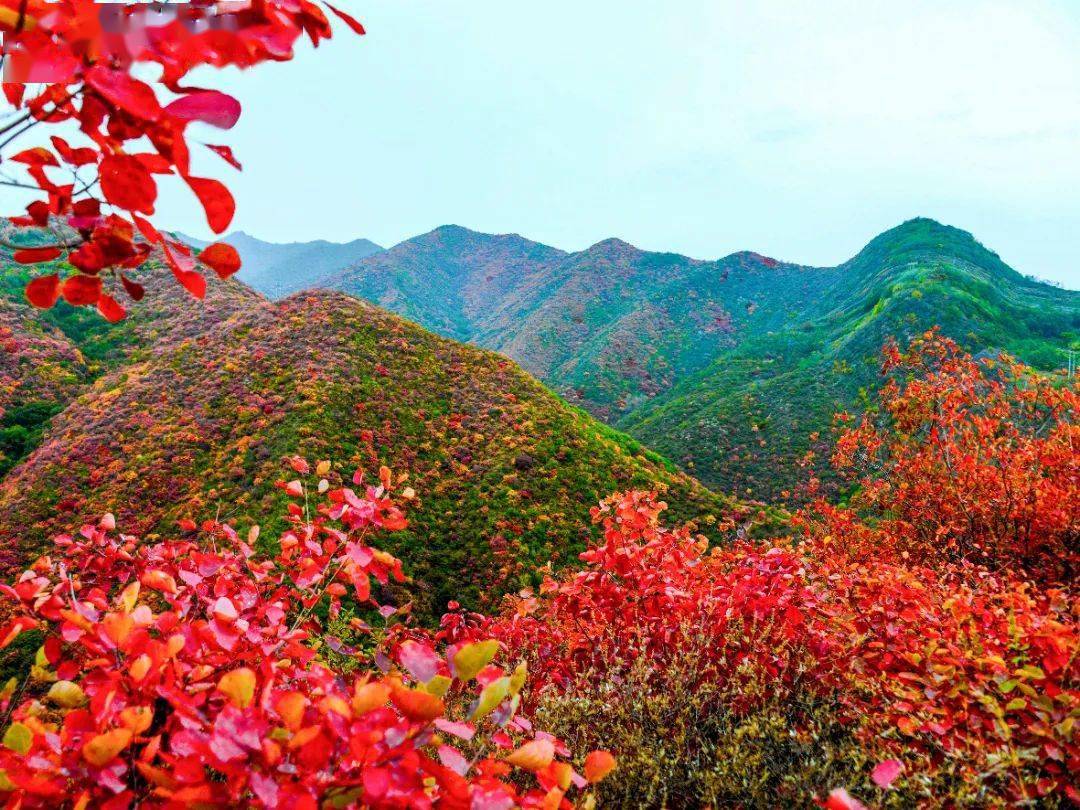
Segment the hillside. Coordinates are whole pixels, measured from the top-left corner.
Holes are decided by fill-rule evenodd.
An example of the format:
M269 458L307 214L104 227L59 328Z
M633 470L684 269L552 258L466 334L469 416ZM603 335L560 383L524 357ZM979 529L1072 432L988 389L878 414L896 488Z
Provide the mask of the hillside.
M266 306L265 300L245 285L233 281L209 284L205 300L197 304L179 288L160 260L153 260L130 276L145 283L147 293L141 303L129 307L129 317L117 324L108 324L96 311L70 306L62 300L46 313L32 308L24 298L24 285L36 273L49 272L44 268L31 268L11 263L10 252L0 249L0 448L0 476L38 445L50 420L96 378L130 360L153 355L162 341L197 335L248 308Z
M821 453L828 447L830 419L837 410L865 408L864 393L877 383L881 347L890 336L903 343L934 325L974 353L996 354L1004 350L1045 371L1065 366L1065 347L1080 339L1080 293L1060 289L1022 277L963 231L928 220L913 220L876 238L854 258L838 268L835 281L816 301L805 301L799 315L783 329L750 333L735 349L617 424L722 489L766 497L796 481L796 463L809 449ZM809 441L810 432L821 432L820 442Z
M236 277L271 299L278 299L295 292L319 286L323 278L336 274L357 261L377 253L383 248L369 240L360 238L346 243L335 243L324 240L290 243L275 243L262 240L236 230L220 239L236 248L244 264ZM180 234L176 235L184 241L198 248L205 247L208 242Z
M0 543L7 571L85 516L112 510L125 530L145 534L174 531L178 518L222 518L244 526L253 520L263 521L263 538L274 538L279 527L265 517L283 515L283 495L273 484L286 474L281 459L296 452L313 459L328 458L349 475L356 466L375 472L381 463L408 474L419 499L410 511L411 530L394 536L394 548L419 581L419 612L426 616L455 594L477 605L532 581L534 565L567 560L584 545L588 508L609 492L632 486L661 486L678 517L697 518L703 531L730 505L634 442L560 400L506 358L433 335L402 319L337 292L298 294L277 305L249 305L242 284L217 285L241 295L229 317L195 330L179 330L105 374L54 419L43 443L0 483Z
M712 486L774 497L800 477L794 463L810 446L808 434L827 431L835 409L855 406L859 391L874 381L878 352L888 336L903 338L936 325L974 351L1008 349L1038 368L1053 369L1064 365L1064 348L1080 336L1080 295L1026 279L961 230L918 218L877 237L853 259L838 267L808 268L744 251L712 262L643 251L614 238L570 254L512 235L490 236L447 225L357 263L327 284L373 301L437 331L506 354L570 400L664 452Z

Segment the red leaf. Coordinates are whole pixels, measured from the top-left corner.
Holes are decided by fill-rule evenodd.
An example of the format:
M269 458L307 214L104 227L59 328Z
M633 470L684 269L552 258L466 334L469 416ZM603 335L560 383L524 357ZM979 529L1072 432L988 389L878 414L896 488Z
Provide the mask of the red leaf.
M176 278L193 296L200 300L204 298L206 290L206 282L204 276L190 268L190 257L177 250L177 246L167 242L162 242L166 259Z
M59 166L57 159L50 151L43 147L39 146L24 150L12 156L9 160L33 166Z
M221 279L226 279L238 271L241 266L240 256L234 247L226 243L214 243L203 250L199 255L200 261L213 269Z
M161 235L153 225L145 219L136 215L132 215L132 219L142 236L150 243L158 243L162 241Z
M131 280L125 275L121 275L121 281L124 288L130 297L137 302L143 299L145 292L145 288L140 284Z
M3 92L6 98L11 105L16 108L20 108L26 84L4 83L2 86Z
M126 311L112 296L102 293L99 298L97 304L98 311L108 322L113 323L123 320L126 316Z
M219 155L223 159L238 170L242 170L242 165L236 158L232 150L229 146L221 145L203 144Z
M223 184L216 180L189 176L185 178L187 182L201 202L204 208L210 228L216 233L221 233L228 228L235 211L235 202L230 192Z
M73 306L79 306L93 304L97 302L101 294L102 282L99 277L80 274L68 278L63 284L62 293L65 300Z
M14 252L12 257L15 262L22 264L31 264L50 261L61 255L62 251L59 247L41 247L37 248L28 248L20 249Z
M326 3L325 5L338 17L347 24L349 28L359 35L365 35L366 31L361 23L353 17L330 4Z
M160 117L161 109L153 89L146 84L133 78L125 72L110 69L100 66L95 66L86 73L86 83L94 89L103 98L134 116L145 120L154 121Z
M33 306L43 309L48 309L54 306L60 296L60 280L56 273L34 279L27 284L25 291L27 299Z
M826 800L821 806L827 810L868 810L863 804L849 794L842 788L835 788L829 795Z
M88 147L73 148L62 138L58 136L51 136L50 140L63 160L71 165L78 166L88 165L96 163L98 158L98 153L95 149Z
M186 121L197 120L222 129L230 129L235 125L241 115L241 105L235 98L219 91L210 90L191 93L172 102L165 107L165 113L175 118Z
M156 184L152 176L139 159L129 155L118 154L105 156L100 165L99 174L102 190L107 201L115 206L131 211L152 214L157 194Z

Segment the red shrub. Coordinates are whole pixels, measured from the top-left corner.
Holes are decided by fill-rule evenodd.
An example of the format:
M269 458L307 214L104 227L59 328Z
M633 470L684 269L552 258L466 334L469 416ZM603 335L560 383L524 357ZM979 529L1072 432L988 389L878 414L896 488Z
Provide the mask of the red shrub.
M135 537L116 535L111 517L57 542L58 556L42 558L6 591L23 609L0 634L6 647L20 632L40 625L47 631L32 677L51 684L41 700L4 698L11 721L0 749L0 790L9 794L8 806L48 806L65 797L79 807L188 806L201 804L315 808L320 806L449 807L570 806L563 794L586 783L563 758L569 754L558 741L515 716L526 670L507 673L489 663L499 647L492 640L453 645L441 655L426 637L398 647L400 669L378 670L360 653L361 670L346 676L331 669L310 644L323 627L316 617L326 605L334 616L343 597L375 607L370 584L403 579L399 561L367 543L371 532L404 528L404 518L388 497L390 474L384 467L380 485L359 493L345 487L328 493L328 501L313 518L297 502L290 506L291 529L282 537L279 557L264 561L251 548L256 531L245 541L226 525L204 524L207 542L171 541L141 546ZM281 486L304 503L307 489L297 480ZM533 788L522 774L510 778L513 768L534 773ZM306 475L307 463L293 458L294 469Z

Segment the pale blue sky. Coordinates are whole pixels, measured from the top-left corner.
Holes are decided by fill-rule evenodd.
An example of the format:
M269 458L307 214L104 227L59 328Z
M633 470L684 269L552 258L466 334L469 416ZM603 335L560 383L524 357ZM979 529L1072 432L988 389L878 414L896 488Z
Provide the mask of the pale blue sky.
M354 38L342 26L338 38L316 51L306 45L293 63L199 78L238 95L245 108L240 124L230 133L206 132L206 140L231 144L246 167L240 176L208 154L202 163L230 181L240 204L234 226L271 241L370 238L385 246L449 222L488 232L514 232L567 249L578 249L613 235L641 246L711 259L743 248L802 263L833 264L849 257L875 234L912 216L927 215L971 231L1020 271L1080 287L1080 0L764 0L721 0L497 2L493 0L339 0L368 26L368 37ZM208 235L196 205L183 191L166 193L158 221L196 235Z

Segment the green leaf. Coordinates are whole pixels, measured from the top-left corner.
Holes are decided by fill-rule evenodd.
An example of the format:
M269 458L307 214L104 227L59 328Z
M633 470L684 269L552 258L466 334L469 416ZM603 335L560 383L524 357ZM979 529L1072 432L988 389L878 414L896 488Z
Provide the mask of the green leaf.
M25 754L31 747L33 740L33 735L30 729L21 723L16 722L9 727L4 736L2 742L4 746L20 754Z

